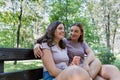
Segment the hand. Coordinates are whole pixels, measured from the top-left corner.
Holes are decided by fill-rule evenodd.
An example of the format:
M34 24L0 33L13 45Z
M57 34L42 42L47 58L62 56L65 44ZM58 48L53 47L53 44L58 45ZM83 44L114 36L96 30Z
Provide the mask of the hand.
M80 56L74 56L72 63L73 64L79 66L80 64Z
M35 44L34 49L34 55L36 59L38 57L39 58L43 56L43 51L42 53L41 45L39 44Z

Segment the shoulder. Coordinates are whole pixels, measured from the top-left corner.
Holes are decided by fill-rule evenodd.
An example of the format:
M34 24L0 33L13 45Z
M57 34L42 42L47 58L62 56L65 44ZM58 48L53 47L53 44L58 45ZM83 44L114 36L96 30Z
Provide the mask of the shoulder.
M68 43L72 41L65 38L63 38L63 42Z
M88 43L85 41L83 41L82 44L85 45Z
M65 38L62 39L64 43L65 42L68 40Z
M50 49L50 48L47 43L48 42L43 42L45 43L41 43L41 45L42 49L47 48L45 49Z
M84 41L83 40L82 45L84 48L89 48L89 47L86 41Z

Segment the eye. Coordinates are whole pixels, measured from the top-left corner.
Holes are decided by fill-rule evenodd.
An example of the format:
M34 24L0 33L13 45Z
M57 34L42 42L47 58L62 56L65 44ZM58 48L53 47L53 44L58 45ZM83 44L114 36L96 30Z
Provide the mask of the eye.
M71 31L72 32L73 32L72 28Z
M64 27L58 27L59 30L64 30Z
M77 30L74 31L77 33L79 33L79 31Z
M60 30L62 30L62 27L57 28Z

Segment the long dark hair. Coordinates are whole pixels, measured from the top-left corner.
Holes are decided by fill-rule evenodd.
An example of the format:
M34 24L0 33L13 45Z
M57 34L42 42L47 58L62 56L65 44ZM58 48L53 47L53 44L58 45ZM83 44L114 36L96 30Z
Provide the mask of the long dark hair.
M75 23L71 26L75 26L79 27L80 31L81 31L82 35L79 37L78 42L83 42L84 40L84 29L82 24L78 22ZM69 40L71 40L70 36L68 39Z
M37 43L47 42L48 46L50 47L54 46L53 41L53 40L55 36L54 34L56 29L57 28L59 24L63 24L64 25L63 23L59 21L54 21L56 22L51 23L48 27L45 33L42 37L37 40ZM66 46L64 42L62 41L64 40L60 40L59 43L59 47L63 49L65 49Z

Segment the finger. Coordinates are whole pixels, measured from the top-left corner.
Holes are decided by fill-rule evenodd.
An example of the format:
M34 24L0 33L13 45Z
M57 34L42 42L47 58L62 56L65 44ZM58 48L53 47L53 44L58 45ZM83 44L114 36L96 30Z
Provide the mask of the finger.
M39 45L39 53L41 54L39 54L42 58L43 54L42 47L43 46Z
M34 54L35 58L37 58L36 54L35 56Z
M36 48L34 51L34 56L37 57L35 58L40 57L39 55L39 52Z
M38 55L41 56L42 56L43 53L41 49L38 50Z
M37 55L35 53L37 52L34 52L35 59L36 57L37 59Z
M36 54L36 56L40 58L41 56L39 51L37 51Z

